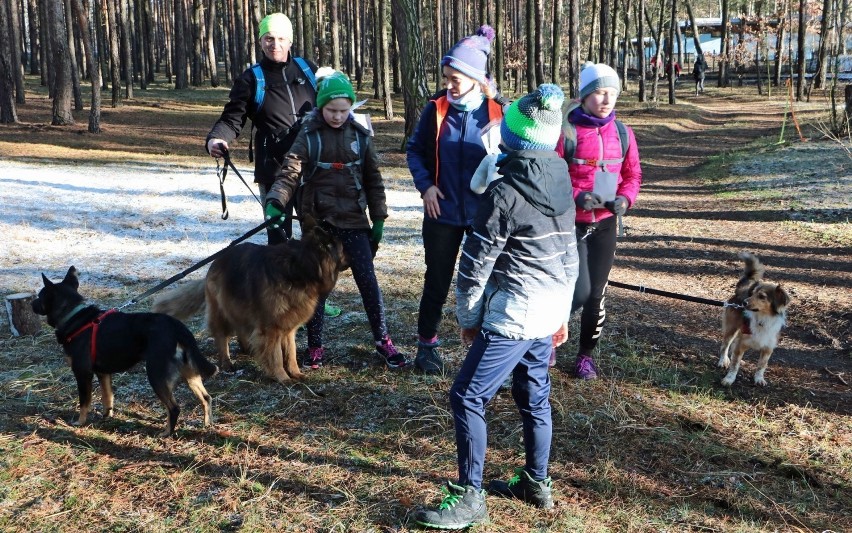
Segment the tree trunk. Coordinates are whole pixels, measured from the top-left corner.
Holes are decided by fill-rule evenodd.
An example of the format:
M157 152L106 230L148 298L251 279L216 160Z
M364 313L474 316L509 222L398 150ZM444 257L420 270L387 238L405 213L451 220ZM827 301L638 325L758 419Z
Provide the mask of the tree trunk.
M0 123L4 124L17 123L18 119L14 95L15 91L14 70L15 69L14 52L15 46L8 31L0 31ZM9 20L9 11L7 2L4 0L0 0L0 20L4 21Z
M703 56L703 51L701 46L699 30L695 19L690 1L686 1L685 4L687 12L690 22L691 29L693 36L693 41L696 52L696 56L701 55Z
M80 78L80 71L75 48L75 42L73 30L71 5L70 0L63 0L64 10L67 33L66 31L69 68L71 79L74 111L83 111L83 105ZM15 0L11 1L15 4Z
M579 26L580 14L579 10L580 0L569 0L568 39L568 93L573 99L579 96L580 48L580 37Z
M499 89L504 89L503 85L505 82L505 47L504 45L506 36L505 9L503 2L497 2L494 4L495 30L496 36L494 41L495 47L495 78Z
M203 0L192 0L192 15L189 19L190 25L190 34L192 37L192 44L191 48L192 55L190 63L190 82L193 87L198 87L202 85L204 80L203 67L205 63L208 63L204 49L204 40L203 28L204 24L203 7Z
M174 22L173 37L174 61L175 89L185 89L189 87L188 72L188 61L186 43L184 36L184 32L186 17L186 5L184 0L174 0Z
M598 61L606 63L610 61L609 45L611 26L611 5L610 0L600 0L599 27L600 36L599 40L598 57Z
M729 0L721 0L721 8L722 12L721 17L722 30L720 51L718 87L728 87L728 81L729 72L730 38L729 15Z
M618 50L617 45L617 38L618 34L617 30L621 4L620 0L613 0L612 5L611 26L609 34L609 39L607 47L609 52L607 58L607 62L612 68L618 70L617 55Z
M552 33L551 60L551 80L553 84L561 85L561 78L560 67L562 52L561 40L562 34L561 26L562 24L563 0L554 0L553 5L552 18L553 16Z
M832 0L824 0L823 4L821 30L819 34L819 45L817 57L817 63L813 86L816 89L824 87L826 78L826 68L825 68L828 52L828 42L831 32L833 19L832 8L833 4Z
M210 82L212 87L219 87L218 68L215 49L215 40L214 36L217 19L216 12L217 4L216 0L209 0L208 4L207 19L207 38L206 49L207 61L210 71Z
M112 89L112 107L117 107L121 105L121 85L120 68L117 20L115 2L118 0L102 0L106 6L108 28L106 28L108 32L110 60L110 74Z
M535 44L536 40L535 13L535 5L537 0L527 0L526 5L527 10L526 13L526 56L527 60L526 71L526 82L527 92L532 92L536 86L536 65Z
M633 48L630 41L630 28L631 0L624 0L625 4L623 14L624 29L623 50L623 59L621 65L621 76L622 90L623 92L628 90L628 73L629 61L633 53Z
M341 30L340 19L339 0L331 0L330 7L331 11L330 15L331 33L331 45L332 65L334 69L339 70L341 69Z
M117 0L120 29L119 35L121 40L122 60L121 64L125 83L125 95L127 99L133 99L133 71L131 41L130 35L131 29L128 13L129 9L129 5L126 0Z
M773 80L774 85L777 87L781 85L781 78L782 66L784 34L786 25L786 20L783 14L786 10L785 8L782 12L782 16L779 17L779 23L776 29L775 63L774 65Z
M805 39L806 35L805 18L805 13L807 4L806 0L800 0L798 19L797 59L796 64L797 75L796 92L796 100L800 101L803 99L805 87L805 67L806 63L805 58Z
M639 102L643 102L647 101L646 90L646 75L644 36L644 19L643 14L645 11L645 0L638 0L637 7L637 37L638 45L637 68L639 75L639 83L638 98Z
M305 19L304 20L304 28L305 48L302 52L305 58L313 59L316 58L316 38L315 33L316 21L316 17L313 0L308 0L303 3Z
M9 21L8 27L3 29L3 31L8 31L11 42L10 56L15 89L15 100L16 104L21 105L25 104L23 57L21 51L21 38L20 17L18 9L18 0L0 0L1 1L8 1L8 17L2 18Z
M675 28L677 25L677 0L671 0L671 15L669 23L669 29L667 47L667 55L668 81L669 95L668 102L672 105L676 103L675 84L677 77L675 66L674 44L675 40Z
M42 321L40 316L33 312L32 303L37 295L30 293L18 293L6 296L5 301L5 305L10 326L11 331L13 336L32 335L36 335L41 331Z
M54 92L52 110L52 125L74 125L74 119L72 113L72 89L70 65L67 43L67 32L63 4L59 1L50 1L47 10L49 32L51 37L51 61L55 75Z
M590 11L591 15L591 25L590 34L588 38L588 49L586 57L586 61L597 63L597 58L595 45L598 28L598 22L601 16L595 16L598 12L598 0L592 0L592 6Z
M405 131L401 146L403 150L420 117L421 110L425 106L428 96L428 89L423 54L423 44L420 29L420 22L417 10L416 0L391 0L393 21L398 39L402 72L402 90L405 113Z
M88 131L91 133L100 133L101 94L100 90L102 84L100 67L97 64L93 49L87 16L82 4L81 0L71 0L73 13L76 19L83 46L92 87L91 94L91 107L88 125Z
M536 87L545 82L544 65L544 31L544 27L542 19L543 15L543 0L534 0L535 9L534 18L535 19L534 34L535 70L535 85Z
M30 45L29 70L29 75L36 75L40 73L40 59L39 61L40 54L39 21L37 5L37 0L27 0L28 9L27 10L27 15Z

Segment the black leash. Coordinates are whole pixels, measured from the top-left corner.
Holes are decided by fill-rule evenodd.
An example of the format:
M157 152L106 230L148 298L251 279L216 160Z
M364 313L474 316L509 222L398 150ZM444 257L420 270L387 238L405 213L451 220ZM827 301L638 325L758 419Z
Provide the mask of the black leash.
M743 306L736 304L687 295L656 289L613 281L609 281L608 284L615 287L636 291L649 294L662 296L675 299L721 307L726 307L743 308Z
M149 289L140 295L135 297L116 309L120 310L126 307L137 303L190 274L221 256L231 248L270 226L277 223L280 223L281 219L269 219L249 231L240 237L234 240L224 248L177 274ZM294 216L293 219L299 219Z
M223 220L227 220L229 215L226 196L224 189L224 182L228 171L228 167L232 168L235 173L260 205L264 207L261 201L243 177L232 161L228 150L223 150L223 157L225 164L224 166L220 167L218 158L216 159L217 163L217 177L219 178L222 213L221 217Z

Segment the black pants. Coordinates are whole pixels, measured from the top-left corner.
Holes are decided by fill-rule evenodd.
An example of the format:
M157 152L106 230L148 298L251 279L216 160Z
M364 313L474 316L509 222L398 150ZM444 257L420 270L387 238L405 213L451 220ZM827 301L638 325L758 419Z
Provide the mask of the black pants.
M617 217L613 216L602 220L592 232L587 234L590 224L576 224L576 230L579 259L579 276L576 284L572 306L572 312L582 308L580 327L579 352L589 356L596 346L602 331L606 316L605 307L605 292L609 275L614 261L616 242Z
M422 236L425 252L425 258L426 268L423 291L420 301L418 319L418 333L421 337L430 339L436 336L442 317L443 306L446 302L450 286L455 272L458 255L467 228L462 226L456 226L440 223L424 217L422 229Z
M273 245L282 243L291 238L293 225L292 218L294 211L294 206L295 194L284 207L284 212L286 216L285 221L279 224L280 228L274 228L270 226L266 228L267 233L268 245ZM266 196L272 185L258 184L264 217L265 217L265 206Z

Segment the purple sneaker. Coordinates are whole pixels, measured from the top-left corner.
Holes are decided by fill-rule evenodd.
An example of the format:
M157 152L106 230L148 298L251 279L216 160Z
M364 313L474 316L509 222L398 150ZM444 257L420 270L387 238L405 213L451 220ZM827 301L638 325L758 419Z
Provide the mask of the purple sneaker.
M584 354L578 354L575 364L575 374L577 378L585 380L592 380L597 379L597 368L591 356Z

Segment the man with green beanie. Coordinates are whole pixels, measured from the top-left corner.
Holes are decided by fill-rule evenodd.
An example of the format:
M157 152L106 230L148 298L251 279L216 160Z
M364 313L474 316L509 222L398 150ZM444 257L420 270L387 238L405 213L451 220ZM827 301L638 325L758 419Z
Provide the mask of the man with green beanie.
M266 197L266 215L271 218L280 218L284 206L298 193L299 215L313 218L329 233L339 239L361 296L375 344L375 352L389 369L403 368L409 364L405 356L397 350L390 338L386 322L382 295L377 282L373 260L374 251L382 237L387 211L385 189L370 131L354 119L351 110L356 98L352 85L344 74L324 67L317 72L318 85L317 108L305 118L299 134L285 159L280 173ZM308 349L304 359L305 366L316 369L322 366L325 356L322 335L324 302L320 301L313 317L307 324Z
M314 73L318 69L315 64L292 54L293 26L288 17L282 13L272 13L262 19L257 29L263 55L260 62L245 70L235 81L221 115L207 135L206 148L211 157L220 158L229 150L229 145L241 134L247 118L252 120L254 138L249 140L250 151L249 158L255 163L255 178L263 202L299 130L301 118L313 109L316 96ZM285 206L286 218L278 228L267 228L267 236L269 245L281 243L292 236L293 203ZM341 310L329 306L329 316L337 316Z

